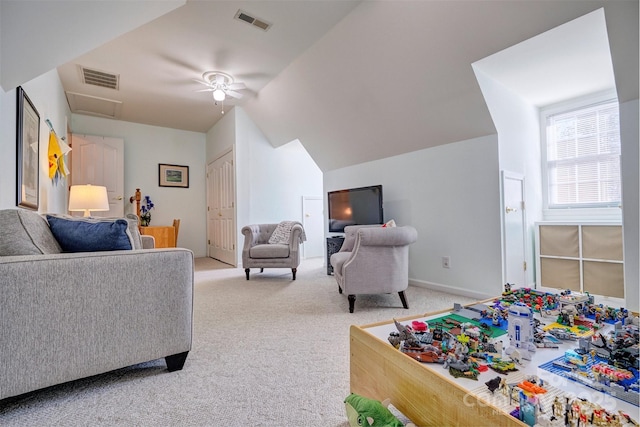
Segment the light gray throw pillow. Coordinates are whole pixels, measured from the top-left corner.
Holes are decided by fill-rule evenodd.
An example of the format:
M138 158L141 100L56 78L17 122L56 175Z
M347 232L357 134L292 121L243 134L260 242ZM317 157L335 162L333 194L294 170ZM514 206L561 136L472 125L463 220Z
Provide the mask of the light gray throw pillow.
M36 212L19 209L8 209L6 210L0 210L0 256L25 255L35 255L61 253L61 248L53 236L45 219Z

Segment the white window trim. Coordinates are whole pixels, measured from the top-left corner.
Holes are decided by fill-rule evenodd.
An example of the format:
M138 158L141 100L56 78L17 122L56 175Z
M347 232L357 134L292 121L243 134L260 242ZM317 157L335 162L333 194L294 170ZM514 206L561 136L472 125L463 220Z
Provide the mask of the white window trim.
M543 219L546 221L603 221L622 222L622 211L621 206L616 207L582 208L549 208L548 181L547 160L547 135L546 124L548 116L583 107L595 104L602 103L614 100L618 103L616 90L607 90L544 107L540 109L540 119L541 169L543 201Z

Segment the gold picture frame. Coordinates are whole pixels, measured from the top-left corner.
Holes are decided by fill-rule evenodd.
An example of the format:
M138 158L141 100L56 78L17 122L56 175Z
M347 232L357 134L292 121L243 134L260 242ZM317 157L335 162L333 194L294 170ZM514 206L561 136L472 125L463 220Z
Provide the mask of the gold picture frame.
M17 87L17 127L16 131L17 153L16 205L27 209L38 210L39 204L39 141L40 117L38 112L22 87Z
M159 164L159 187L170 187L189 188L189 166L165 164Z

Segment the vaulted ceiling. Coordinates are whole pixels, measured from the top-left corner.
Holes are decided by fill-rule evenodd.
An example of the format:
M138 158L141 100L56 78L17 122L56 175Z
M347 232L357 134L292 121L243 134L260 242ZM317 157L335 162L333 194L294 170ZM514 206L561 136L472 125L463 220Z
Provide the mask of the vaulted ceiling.
M34 59L47 59L58 70L64 90L122 103L118 119L206 133L221 117L222 105L215 105L209 92L196 92L203 87L193 81L210 69L229 73L249 87L241 101L225 102L225 109L241 104L275 147L299 139L322 170L329 170L496 132L472 68L473 63L604 6L617 90L621 101L638 98L638 0L564 1L512 0L426 1L310 1L224 1L122 2L93 1L88 3L100 8L111 4L116 9L92 9L81 5L86 2L62 1L54 3L63 6L63 34L56 33L54 43L47 44L47 32L22 34L24 38L38 41L33 48L36 52L46 43L48 49ZM15 13L22 13L25 22L30 2L33 14L52 9L43 1L22 2L2 0L2 85L23 83L9 70L23 61L18 52L7 56L7 27L11 36L19 30ZM120 75L120 90L95 87L81 83L79 65ZM266 32L234 18L239 9L272 25ZM553 84L567 85L572 83L559 80ZM109 22L115 22L109 39Z

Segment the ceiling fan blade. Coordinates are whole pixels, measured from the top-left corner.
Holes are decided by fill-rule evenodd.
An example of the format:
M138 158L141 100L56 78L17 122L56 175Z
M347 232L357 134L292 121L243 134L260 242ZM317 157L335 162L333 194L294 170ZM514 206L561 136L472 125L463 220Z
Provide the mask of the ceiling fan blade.
M244 96L241 93L229 90L228 90L224 93L229 96L238 99L240 99Z
M206 89L197 90L194 92L211 92L215 90L212 88L208 88Z
M246 85L245 84L241 82L236 82L238 83L234 83L228 86L228 89L233 90L239 90L246 89Z
M195 82L197 82L206 86L210 87L211 85L210 83L203 80L195 79L191 79Z

